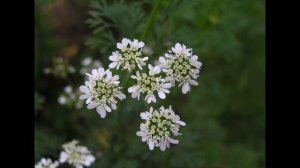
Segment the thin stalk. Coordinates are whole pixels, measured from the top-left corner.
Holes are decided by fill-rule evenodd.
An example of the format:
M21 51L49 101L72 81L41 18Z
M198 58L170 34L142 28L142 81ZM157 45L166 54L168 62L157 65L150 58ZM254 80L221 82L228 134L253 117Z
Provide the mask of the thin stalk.
M148 33L155 19L160 5L162 0L156 0L154 6L151 11L150 15L148 19L145 27L141 35L141 38L140 38L143 42L147 37Z

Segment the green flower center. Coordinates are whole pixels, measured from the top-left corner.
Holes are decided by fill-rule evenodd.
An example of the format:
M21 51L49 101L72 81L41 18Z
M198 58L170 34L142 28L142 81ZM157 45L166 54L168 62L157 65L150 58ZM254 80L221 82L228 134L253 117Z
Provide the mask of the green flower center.
M122 57L121 62L120 60L120 65L124 67L124 68L129 70L130 71L134 70L135 68L136 70L136 64L140 61L141 57L142 54L140 50L129 48L127 47L125 50L121 51Z
M150 135L151 135L153 139L157 140L161 140L161 139L170 137L171 130L172 120L171 118L167 116L163 116L159 114L158 114L154 116L153 115L150 121L149 119L146 123L147 128L148 127Z
M141 77L137 79L137 85L140 86L140 90L138 90L142 93L148 92L146 93L150 94L153 94L153 92L158 90L161 82L159 81L161 81L161 77L150 76L145 73L142 73Z
M114 98L116 94L119 90L119 88L118 87L114 87L113 84L108 82L103 78L103 79L98 80L93 82L92 85L92 93L94 98L96 102L101 102L106 103L108 101L114 100Z
M169 69L169 72L168 70L167 75L169 75L176 79L178 81L182 81L184 79L189 77L189 74L192 69L191 70L191 65L190 65L188 57L184 55L180 55L174 59L170 60L169 65L168 63L167 69Z
M75 151L74 151L70 154L70 158L68 158L74 162L77 162L81 160L81 156L80 153L79 153Z

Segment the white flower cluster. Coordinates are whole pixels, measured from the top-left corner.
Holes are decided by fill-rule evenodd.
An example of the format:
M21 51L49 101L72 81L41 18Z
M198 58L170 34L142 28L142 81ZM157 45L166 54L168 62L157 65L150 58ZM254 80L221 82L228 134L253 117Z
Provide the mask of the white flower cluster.
M161 57L159 58L160 64L161 67L163 72L165 72L167 76L165 80L172 83L172 85L175 85L175 82L179 82L179 88L182 84L182 93L185 94L190 91L190 85L198 86L198 82L193 79L197 79L199 75L200 69L202 65L202 63L198 61L198 56L193 54L191 49L182 44L176 43L176 45L170 50L165 54L165 57Z
M101 118L105 118L106 114L106 112L110 112L113 110L117 109L116 103L117 103L116 97L117 98L121 100L122 100L126 98L125 93L124 95L121 91L122 88L118 86L120 82L118 81L120 76L116 75L112 76L112 72L109 69L105 71L104 68L100 67L100 68L92 70L92 74L87 73L86 75L89 77L89 81L85 81L85 85L80 86L80 91L84 93L84 94L80 96L81 101L82 100L86 99L87 108L92 109L96 108L96 111L100 114Z
M132 98L140 99L141 94L148 104L157 102L157 96L161 99L166 99L166 94L170 94L170 88L178 82L181 89L184 95L191 90L190 85L198 86L198 82L196 81L199 76L200 70L202 63L198 61L198 56L193 54L192 49L187 47L183 44L176 43L163 57L160 57L155 66L145 63L149 58L143 56L146 52L150 55L154 54L147 51L143 52L144 42L123 38L121 43L117 43L117 51L112 52L112 55L108 57L110 61L109 68L114 69L128 70L128 73L134 73L131 77L135 82L132 86L128 87L128 93L130 93ZM85 93L79 97L82 100L86 99L87 108L90 109L96 108L96 111L100 114L101 118L105 118L106 113L116 109L117 97L121 100L127 98L121 91L122 87L119 87L119 75L112 76L112 72L101 67L98 69L93 69L92 74L86 73L90 80L80 87L80 91ZM142 141L147 143L151 151L155 147L159 147L163 151L172 144L179 144L178 140L172 138L181 134L178 131L180 127L186 124L181 121L179 116L175 114L171 107L165 109L162 105L159 110L155 110L151 107L149 112L142 112L140 116L145 122L141 124L140 129L136 134L142 137ZM148 69L142 68L147 65Z
M143 142L147 142L148 145L150 150L154 150L154 147L158 147L163 151L170 146L170 143L174 144L178 144L180 142L179 141L172 138L171 136L176 136L180 135L179 130L180 126L185 126L185 123L182 121L180 121L180 117L174 113L171 106L165 110L164 106L160 107L159 111L155 110L154 111L152 107L150 107L150 111L142 112L140 116L145 122L140 124L140 131L137 132L137 135L141 137Z
M35 166L35 168L57 168L60 164L67 163L77 168L89 167L95 160L96 159L91 153L88 149L88 148L84 146L78 145L79 142L77 140L73 140L69 142L62 145L63 149L63 150L60 154L59 158L59 162L57 161L53 161L49 158L42 158Z
M58 161L54 161L54 162L49 158L42 158L35 166L35 168L57 168L59 166L59 162Z
M76 168L83 168L83 166L89 167L95 160L95 158L87 148L88 147L78 145L79 142L76 140L72 140L72 141L65 144L63 146L64 152L63 150L60 154L60 160L59 158L60 163L64 163L66 162L72 165Z
M161 99L165 99L166 98L166 94L164 93L170 93L168 89L172 86L170 83L166 83L162 76L156 75L161 72L161 70L159 66L154 67L150 64L148 64L149 73L141 73L141 75L139 71L136 72L136 76L132 75L131 78L136 80L137 82L136 84L131 87L128 88L128 92L132 94L132 98L136 98L137 97L139 99L141 92L142 94L146 93L145 100L148 104L152 102L156 103L156 98L154 94L156 91Z
M147 64L144 62L148 60L148 57L142 57L142 48L144 47L144 43L139 41L135 39L132 41L126 38L123 38L121 43L117 43L117 48L120 50L111 53L113 54L108 58L113 62L110 65L109 63L109 68L114 68L119 69L120 66L122 69L126 69L129 71L135 70L137 66L142 70L142 66L144 66Z
M58 77L65 78L66 78L69 73L72 74L76 72L76 70L73 66L69 64L68 60L64 59L60 57L57 57L52 60L53 62L54 67L47 67L44 69L44 73L47 74L51 74Z
M79 109L83 106L83 102L79 100L78 101L78 97L80 94L79 90L75 90L75 92L72 87L72 86L69 85L64 88L64 92L60 95L58 99L58 103L62 105L66 105L70 107L76 107L74 108Z

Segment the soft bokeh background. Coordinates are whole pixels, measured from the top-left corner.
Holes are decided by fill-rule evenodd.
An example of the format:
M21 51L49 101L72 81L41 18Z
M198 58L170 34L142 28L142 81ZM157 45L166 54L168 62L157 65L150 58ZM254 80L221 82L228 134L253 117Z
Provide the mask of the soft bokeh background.
M110 167L114 168L155 167L239 168L261 168L265 167L265 45L265 2L261 0L161 0L156 17L147 35L143 40L147 45L149 58L152 63L168 49L177 42L181 42L194 49L194 53L198 55L203 64L198 87L192 87L192 92L182 96L179 89L175 87L165 100L159 101L154 107L172 105L175 110L188 125L181 128L182 136L179 137L180 143L163 152L158 149L149 152L147 144L142 142L140 138L136 136L141 120L138 113L146 110L144 103L131 98L126 91L127 99L118 103L118 109L107 115L106 119L101 119L95 110L87 110L85 106L79 107L76 90L84 81L84 76L80 74L83 66L81 62L84 58L90 57L94 60L99 60L106 69L109 63L108 57L115 48L115 44L124 37L140 39L155 1L149 0L102 1L98 0L35 0L35 157L36 163L42 157L49 157L57 160L62 144L73 139L78 139L82 145L86 146L98 157L91 168ZM73 92L68 95L72 100L60 97L69 93L64 91L65 86L72 86ZM126 80L126 73L115 69L112 73L121 75L121 82Z

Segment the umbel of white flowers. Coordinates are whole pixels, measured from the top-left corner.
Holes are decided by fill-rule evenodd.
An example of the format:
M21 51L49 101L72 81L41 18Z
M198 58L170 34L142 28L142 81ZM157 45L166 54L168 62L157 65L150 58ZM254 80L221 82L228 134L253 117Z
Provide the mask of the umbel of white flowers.
M72 140L72 141L65 144L63 146L64 152L63 150L60 154L60 158L59 159L60 163L64 163L66 162L71 165L72 165L76 168L83 168L83 166L89 167L95 160L95 158L88 149L87 147L78 145L79 142L76 140Z
M171 93L168 89L172 86L170 83L166 83L162 76L158 75L161 71L160 67L158 66L153 67L151 64L148 64L149 73L141 73L138 71L136 72L136 76L132 75L131 78L136 80L137 82L136 84L131 87L128 88L128 92L132 94L132 98L136 98L137 97L139 99L141 93L146 94L145 99L146 102L149 103L153 102L156 103L156 98L154 94L156 91L161 99L165 99L166 98L166 94L164 93Z
M191 85L197 86L198 84L197 79L199 75L202 64L198 59L198 56L193 54L192 49L187 47L183 44L177 43L162 57L160 57L156 67L145 63L149 58L143 56L143 47L145 46L144 42L123 38L121 43L117 42L117 51L112 52L112 55L108 57L110 61L109 68L114 69L128 70L130 72L135 71L134 75L131 75L132 80L133 78L137 82L128 88L128 92L131 93L131 97L139 99L141 94L145 96L145 100L148 104L152 102L157 103L156 95L162 99L166 99L166 94L170 94L170 88L176 84L180 87L183 94L185 94L191 90ZM125 99L126 97L121 91L122 88L118 86L120 84L118 75L112 76L112 73L109 69L105 70L101 67L98 69L93 69L92 74L86 73L89 78L89 81L85 81L85 85L80 86L80 91L84 93L84 94L80 96L81 101L86 99L87 108L90 109L96 108L96 111L100 114L101 118L105 118L106 113L116 109L117 97L121 100ZM142 137L142 141L147 143L151 151L154 147L158 147L163 151L171 145L169 144L177 144L180 142L172 138L172 137L180 135L178 132L180 127L185 125L185 123L181 121L179 116L175 114L171 107L165 109L163 105L159 110L155 110L151 107L149 112L142 112L140 116L146 122L141 124L140 129L137 133L137 135ZM148 65L148 70L142 72L144 66Z
M159 57L160 64L162 71L166 73L167 77L166 76L165 80L172 83L172 85L175 85L175 81L179 83L179 88L182 84L182 93L185 94L191 90L190 85L198 86L198 82L193 79L197 79L199 76L200 69L202 65L202 63L198 61L198 57L197 55L193 55L192 50L191 48L186 48L186 46L182 44L176 43L176 45L170 50L166 53L164 57Z
M109 63L109 68L113 69L114 68L119 69L120 66L122 69L126 69L129 71L135 70L137 66L142 70L142 66L144 66L147 64L144 62L148 60L148 57L142 57L142 49L144 46L144 42L139 42L139 41L135 39L132 41L126 38L122 38L122 43L117 43L117 48L120 50L111 53L113 54L108 58L113 62L110 65Z
M150 150L154 150L154 147L159 147L163 152L166 148L170 148L170 143L174 144L178 144L180 142L179 141L172 138L172 136L176 136L180 135L179 130L180 126L185 126L186 124L182 121L181 121L179 116L174 113L171 106L170 107L165 109L162 105L159 110L153 110L152 106L151 108L150 106L150 111L142 112L140 116L145 122L140 124L140 130L136 134L141 137L143 142L147 142L148 145Z
M112 72L108 69L109 70L104 70L104 68L100 67L100 68L92 70L92 74L87 73L86 75L89 76L89 81L85 81L85 85L80 86L80 91L84 93L84 94L80 96L81 101L82 100L86 99L87 108L92 109L96 108L96 111L100 114L101 118L105 118L106 114L106 112L111 112L111 111L116 109L117 108L116 104L117 102L116 98L120 99L121 100L125 99L126 97L121 91L121 87L117 86L119 85L119 76L117 75L112 76Z
M57 168L59 166L59 162L58 161L54 161L54 162L49 158L42 158L35 166L35 168Z

